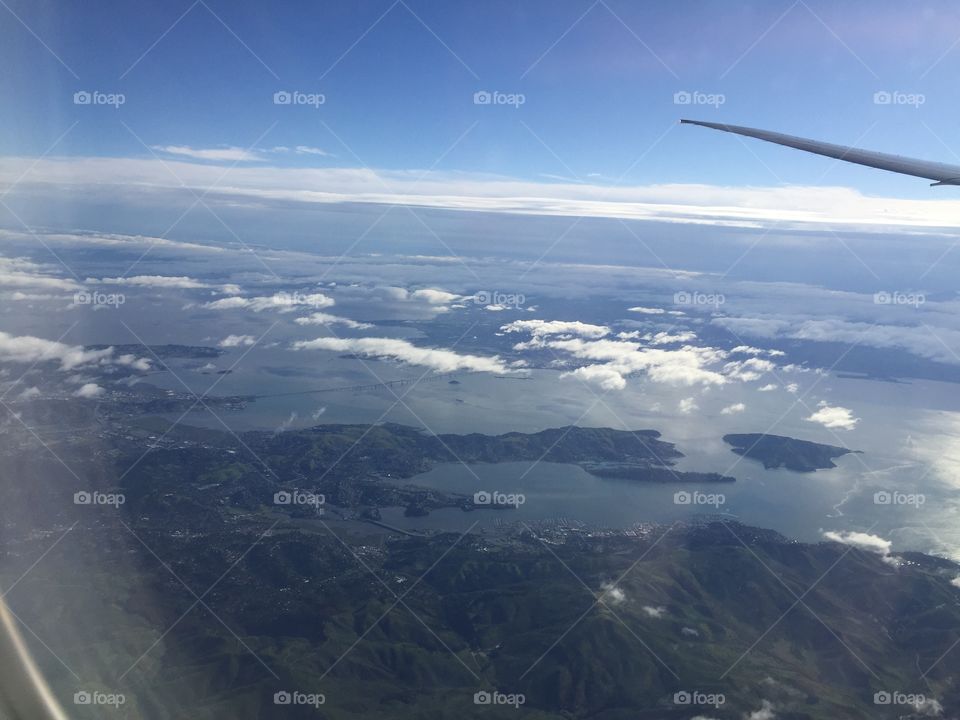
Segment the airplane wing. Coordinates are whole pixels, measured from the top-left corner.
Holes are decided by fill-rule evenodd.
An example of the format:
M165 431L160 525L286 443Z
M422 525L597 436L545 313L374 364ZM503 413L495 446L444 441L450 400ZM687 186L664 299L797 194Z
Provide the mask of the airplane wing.
M754 138L847 162L863 165L902 174L934 180L933 185L960 185L960 166L909 158L897 155L865 150L807 139L784 134L746 127L685 119L681 119L680 123L696 125Z

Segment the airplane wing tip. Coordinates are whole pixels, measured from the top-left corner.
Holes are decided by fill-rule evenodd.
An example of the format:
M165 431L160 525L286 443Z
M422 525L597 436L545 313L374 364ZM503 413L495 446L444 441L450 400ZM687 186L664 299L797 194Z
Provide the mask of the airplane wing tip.
M725 129L729 126L723 124L691 119L681 118L680 120L680 124L688 124L711 128L718 129Z
M886 153L863 150L755 128L682 118L679 123L695 125L748 137L847 162L901 174L933 180L935 186L948 185L960 186L960 165L952 165L899 156Z

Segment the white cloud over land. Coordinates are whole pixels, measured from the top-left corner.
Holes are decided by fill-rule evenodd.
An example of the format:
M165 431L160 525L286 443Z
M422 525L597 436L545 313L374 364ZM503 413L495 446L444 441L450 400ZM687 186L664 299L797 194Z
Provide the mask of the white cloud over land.
M368 329L374 326L369 323L355 321L351 319L323 312L316 312L308 316L297 318L293 321L299 325L320 325L324 326L331 325L340 325L352 329Z
M860 418L854 417L852 409L836 406L831 406L825 402L821 402L817 410L807 417L806 421L820 424L829 429L834 429L851 430L860 422Z
M114 365L145 372L151 368L150 360L130 354L116 355L113 347L98 349L89 349L81 345L69 345L65 343L31 336L17 336L0 331L0 362L27 364L47 362L57 362L61 371L71 371L81 367L103 365Z
M211 289L232 295L241 293L241 288L234 284L211 284L186 276L139 275L127 277L106 277L99 280L92 278L87 279L87 284L105 284L164 289Z
M16 336L0 331L0 361L27 363L50 361L59 362L62 370L71 370L80 366L109 360L113 354L112 348L97 350L88 350L81 346L73 346L32 336Z
M891 545L890 541L884 539L878 536L866 533L854 531L844 532L827 531L823 533L824 538L836 542L852 545L859 548L883 554L889 552Z
M462 371L508 374L516 371L498 356L489 357L458 353L449 349L424 348L416 346L406 340L387 338L328 338L294 342L293 348L297 350L322 350L353 353L370 358L389 358L405 363L429 368L437 372L449 372Z
M79 398L90 399L99 397L105 394L105 389L93 382L84 384L73 394Z
M270 310L282 313L292 312L302 307L323 308L330 307L336 303L333 299L322 293L300 293L278 292L271 296L246 297L236 296L228 297L206 303L202 307L208 309L221 311L243 309L259 312Z
M248 347L254 345L256 341L255 337L251 335L237 335L231 334L218 342L218 346L224 348Z
M528 332L533 338L540 338L555 335L567 335L597 339L605 336L610 333L610 327L586 323L579 321L569 321L532 319L530 320L518 320L502 326L501 331L508 333Z

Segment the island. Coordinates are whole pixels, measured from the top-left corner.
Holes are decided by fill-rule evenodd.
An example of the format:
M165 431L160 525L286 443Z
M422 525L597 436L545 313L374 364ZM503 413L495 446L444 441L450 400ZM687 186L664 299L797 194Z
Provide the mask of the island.
M275 458L278 465L283 468L295 458L311 458L311 465L290 468L290 472L310 475L325 463L335 465L327 476L329 480L367 476L381 477L389 473L393 480L406 479L427 471L440 463L470 463L543 462L573 464L598 477L653 483L701 482L733 482L734 478L712 473L681 471L673 466L684 455L670 442L664 441L657 430L626 430L565 426L529 433L513 432L497 435L475 433L433 435L416 428L390 423L375 426L331 424L280 434L250 432L245 434L246 442L256 453ZM353 451L338 464L334 461L353 446Z
M732 451L742 456L762 462L766 470L784 467L789 470L803 473L836 467L833 459L851 453L860 452L845 448L782 436L759 433L725 434L722 440L733 446Z
M92 351L101 351L112 347L116 355L132 354L152 359L156 357L162 359L184 358L189 359L215 359L224 354L225 350L216 347L175 344L146 345L138 344L115 344L111 345L101 344L86 345L86 349Z

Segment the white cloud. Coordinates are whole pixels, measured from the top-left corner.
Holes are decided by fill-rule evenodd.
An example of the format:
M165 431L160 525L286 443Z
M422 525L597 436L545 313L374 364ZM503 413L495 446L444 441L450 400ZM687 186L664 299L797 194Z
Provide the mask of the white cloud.
M281 313L291 312L301 307L325 308L334 305L335 301L328 296L321 293L304 294L298 293L278 292L271 296L247 297L234 296L206 303L202 307L214 310L248 309L254 312L261 312L267 310L274 310Z
M16 302L28 302L45 301L57 299L62 299L62 296L45 293L24 293L20 291L15 291L6 296L9 300Z
M639 343L605 339L592 341L573 338L569 339L539 341L544 346L565 352L580 360L602 361L602 365L588 366L560 375L562 377L575 374L588 379L595 378L612 388L612 374L617 374L625 382L626 377L635 373L645 373L652 381L682 386L699 385L721 385L728 381L723 374L708 367L724 357L724 352L715 349L686 346L676 349L667 349L642 347ZM626 386L616 383L621 388Z
M405 340L386 338L320 338L309 341L298 341L293 344L295 350L325 350L337 352L350 352L369 357L387 357L409 364L427 367L437 372L453 372L459 370L500 374L508 374L515 371L497 356L481 356L457 353L451 350L418 347Z
M943 706L939 701L933 698L925 697L915 698L910 704L916 712L923 716L932 717L940 717L943 713Z
M465 297L436 288L424 288L416 290L409 294L409 298L416 300L422 300L433 305L444 305L461 300Z
M768 392L775 391L778 387L775 383L771 383L760 387L758 389L759 392Z
M666 615L667 609L661 606L654 607L654 606L645 605L641 609L647 616L656 619L660 619Z
M751 357L745 360L731 362L726 364L724 368L724 373L729 377L733 379L748 382L760 379L765 374L775 369L775 365L771 361L755 357Z
M573 321L521 320L501 326L502 332L528 332L531 339L514 344L513 350L551 349L557 357L553 365L562 370L560 378L575 377L608 390L624 389L629 376L643 375L650 381L681 386L704 385L722 385L731 381L743 381L755 377L758 372L774 367L769 361L751 358L722 366L729 354L720 349L693 345L697 335L690 331L649 333L640 335L639 331L619 332L613 337L607 337L612 331L606 326ZM564 371L564 363L570 368Z
M133 369L146 372L151 369L151 364L149 359L143 358L139 358L132 354L123 354L115 358L115 364L129 367Z
M385 286L376 289L381 293L385 295L389 300L400 301L404 301L409 299L410 295L409 291L406 288L393 286Z
M139 275L141 276L104 278L100 280L88 279L87 283L114 284L132 286L190 289L208 287L205 283L186 276L177 276Z
M610 605L620 605L626 602L627 598L626 594L622 588L611 582L604 582L601 586L600 601Z
M251 335L234 335L232 334L219 341L218 346L225 348L233 348L245 346L251 346L255 344L256 338Z
M294 151L298 154L304 154L322 156L326 157L332 155L321 148L302 145L297 145Z
M31 387L26 389L18 395L18 400L26 400L38 397L42 394L39 388L35 387Z
M274 430L274 436L278 435L288 430L299 417L298 412L294 409L290 414L286 420L282 421L280 425Z
M773 349L766 349L745 345L740 345L735 347L731 350L731 354L744 354L757 356L758 355L767 355L773 357L781 357L785 355L785 352Z
M819 409L806 418L805 421L818 423L829 429L835 429L852 430L861 419L854 417L851 409L837 406L831 406L822 400L818 405Z
M296 318L294 322L300 325L341 325L353 329L367 329L375 327L369 323L355 321L351 319L322 312L317 312L305 317Z
M665 314L665 310L660 308L656 308L639 306L628 308L628 311L642 314L651 315L656 315Z
M700 409L694 397L689 397L680 400L678 404L678 409L681 414L689 414L698 409Z
M603 337L610 333L610 327L585 323L578 321L569 321L533 319L529 320L518 320L502 326L500 330L507 333L527 332L535 339L556 335L568 335L595 339Z
M254 300L258 300L258 298L229 297L207 303L202 306L206 308L217 310L227 310L247 308L252 306ZM266 304L262 307L260 307L258 311L265 309L267 306Z
M187 146L177 145L155 146L150 147L159 152L198 160L218 162L252 162L259 162L263 159L255 153L240 147L206 148L194 148Z
M721 415L731 415L741 413L746 410L746 405L741 402L725 406L721 411Z
M36 231L29 233L0 229L0 240L23 242L36 241L37 237L42 237L44 244L51 246L65 246L88 245L104 247L147 247L155 252L165 249L174 249L178 251L193 251L218 254L226 252L225 248L213 245L208 245L172 240L165 238L140 235L128 235L113 233L80 233L46 232Z
M841 532L831 531L824 531L822 534L825 539L844 544L850 545L862 550L876 553L884 556L889 555L892 545L890 541L886 540L879 536L857 531L845 531Z
M76 397L83 398L94 398L102 396L105 392L104 389L95 383L90 382L82 385L74 394Z
M51 290L71 291L79 289L80 285L72 279L54 276L49 268L26 259L0 257L0 286L37 288Z
M960 576L957 576L950 581L950 584L956 587L960 588Z
M696 337L695 332L687 331L676 333L660 332L645 337L651 345L666 345L692 342Z
M61 370L68 371L84 366L93 365L118 365L130 367L137 370L151 369L149 361L130 354L115 356L113 347L95 350L89 350L82 346L62 343L32 336L15 336L5 332L0 332L0 362L10 362L27 364L50 361L59 362Z
M573 377L578 378L588 383L596 385L605 390L623 390L626 386L626 380L622 374L616 370L603 365L591 365L589 366L581 367L569 372L561 374L561 378L566 377Z
M960 357L950 349L960 345L960 331L940 326L934 333L927 325L889 324L848 320L839 318L804 318L773 316L757 317L721 317L712 319L712 323L728 329L740 335L764 338L784 338L820 342L835 342L853 346L864 346L882 349L899 349L927 359L950 364L960 364Z
M769 700L763 699L760 708L751 712L746 716L746 720L774 720L776 716L774 710L773 704Z
M63 343L30 336L15 336L0 331L0 361L27 363L47 361L59 361L62 370L71 370L79 366L109 360L113 353L112 348L100 350L87 350L82 346L71 346Z
M241 288L234 284L211 284L186 276L139 275L128 277L108 277L100 279L88 278L86 282L90 284L110 284L126 286L183 289L215 289L225 293L233 295L241 292Z
M216 187L225 166L233 162L262 160L260 156L242 148L195 148L178 144L156 147L173 159L86 157L7 157L0 160L0 184L11 184L22 176L21 187L39 183L88 187L108 193L113 188L163 191L183 187L209 193L211 197L230 196L236 201L288 203L292 201L319 204L349 202L379 203L450 209L569 216L605 217L754 228L776 221L783 228L822 226L870 229L898 227L931 228L957 228L960 221L960 201L948 198L905 199L865 195L852 188L815 186L734 187L697 184L665 184L638 186L580 183L537 182L475 174L434 171L425 174L401 170L380 170L365 168L313 168L240 165L231 169L229 187ZM203 165L188 160L210 161Z

